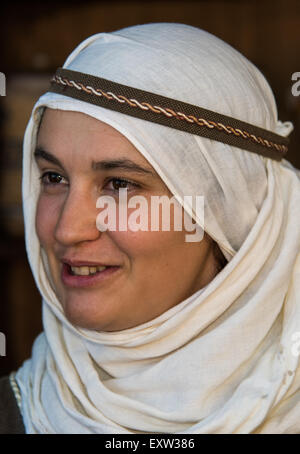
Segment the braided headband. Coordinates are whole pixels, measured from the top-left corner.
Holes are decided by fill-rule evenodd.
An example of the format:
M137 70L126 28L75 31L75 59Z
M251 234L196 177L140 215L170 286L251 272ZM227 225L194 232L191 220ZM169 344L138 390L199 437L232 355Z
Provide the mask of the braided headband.
M284 157L288 150L289 139L272 132L236 119L196 106L149 92L127 86L91 75L61 68L58 69L52 79L49 91L61 94L128 115L204 137L231 145L279 161Z

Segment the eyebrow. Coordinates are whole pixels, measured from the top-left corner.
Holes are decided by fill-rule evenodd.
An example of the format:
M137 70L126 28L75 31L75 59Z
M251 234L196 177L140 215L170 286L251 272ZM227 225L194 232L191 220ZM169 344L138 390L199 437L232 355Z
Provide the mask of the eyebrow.
M48 152L44 150L41 146L37 146L34 152L34 156L36 160L41 159L43 159L62 168L63 168L63 165L61 163L55 156Z
M143 167L139 165L130 159L125 158L123 159L95 161L92 161L91 169L96 171L103 170L122 169L120 170L135 172L143 174L147 174L155 177L156 175L151 169ZM53 155L45 150L41 146L37 146L34 152L35 159L43 159L62 168L64 167L59 160Z
M102 170L121 169L127 171L133 171L138 173L149 174L153 176L155 176L155 174L151 169L145 168L139 165L133 161L125 158L126 159L108 160L104 160L97 162L93 161L92 166L93 170Z

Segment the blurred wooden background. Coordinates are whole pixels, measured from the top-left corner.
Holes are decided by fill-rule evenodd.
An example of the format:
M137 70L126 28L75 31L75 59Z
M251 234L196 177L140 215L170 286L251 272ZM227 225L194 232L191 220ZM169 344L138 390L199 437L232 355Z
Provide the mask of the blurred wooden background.
M72 49L84 39L93 34L106 31L111 31L130 25L154 22L180 22L200 27L216 35L236 48L260 68L268 80L275 94L279 108L279 119L292 121L295 126L288 158L296 167L300 168L300 98L291 95L292 73L300 71L300 4L299 0L198 1L187 0L183 1L168 0L160 1L64 1L34 2L29 0L25 2L11 2L1 6L1 59L0 71L6 75L6 96L0 98L0 172L1 176L0 193L0 266L1 270L0 331L6 335L6 356L0 358L0 376L19 367L30 354L33 340L42 329L40 297L35 287L27 261L24 244L21 199L21 159L23 134L34 103L47 88L50 75L63 63Z

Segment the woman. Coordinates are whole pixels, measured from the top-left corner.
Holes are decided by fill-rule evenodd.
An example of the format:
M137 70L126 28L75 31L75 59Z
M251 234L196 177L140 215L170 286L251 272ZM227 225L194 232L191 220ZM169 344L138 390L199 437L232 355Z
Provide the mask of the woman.
M53 78L50 90L36 103L25 134L23 188L27 251L32 270L43 299L43 332L34 343L32 356L10 379L18 401L26 433L300 433L300 371L294 336L300 329L299 277L299 173L284 158L292 125L278 121L275 101L269 86L259 71L235 50L207 32L180 24L149 24L92 36L76 48ZM186 212L196 223L200 241L186 240L187 228L176 230L172 220L169 230L136 230L127 224L122 231L120 210L116 216L117 228L104 228L104 216L97 222L104 206L98 202L100 196L113 198L112 206L128 208L127 215L134 213L128 202L134 196L142 196L147 203L139 215L151 214L149 204L155 196L175 197L181 207L180 220ZM194 203L198 196L204 197L204 219ZM128 206L122 201L120 188L127 190Z

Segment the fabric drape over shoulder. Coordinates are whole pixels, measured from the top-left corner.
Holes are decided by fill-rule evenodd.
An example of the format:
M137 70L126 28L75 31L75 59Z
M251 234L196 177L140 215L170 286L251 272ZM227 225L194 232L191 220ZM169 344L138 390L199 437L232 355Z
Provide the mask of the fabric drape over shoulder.
M43 299L43 332L34 343L32 357L17 371L16 378L22 397L22 411L26 433L300 433L300 366L296 338L300 331L300 298L299 217L300 195L299 172L285 159L278 162L229 145L122 114L56 93L46 93L35 104L24 138L23 195L27 252L32 270ZM48 277L47 266L35 230L35 213L39 191L39 175L33 156L39 123L45 107L84 113L111 125L127 137L152 166L176 197L204 195L205 231L217 242L229 263L207 286L150 322L120 332L95 332L74 327L67 320ZM291 132L292 124L278 121L276 104L271 89L259 70L233 48L205 31L180 24L148 24L92 36L79 45L66 60L64 68L89 74L196 105L221 113L286 136ZM186 209L199 222L191 205Z

